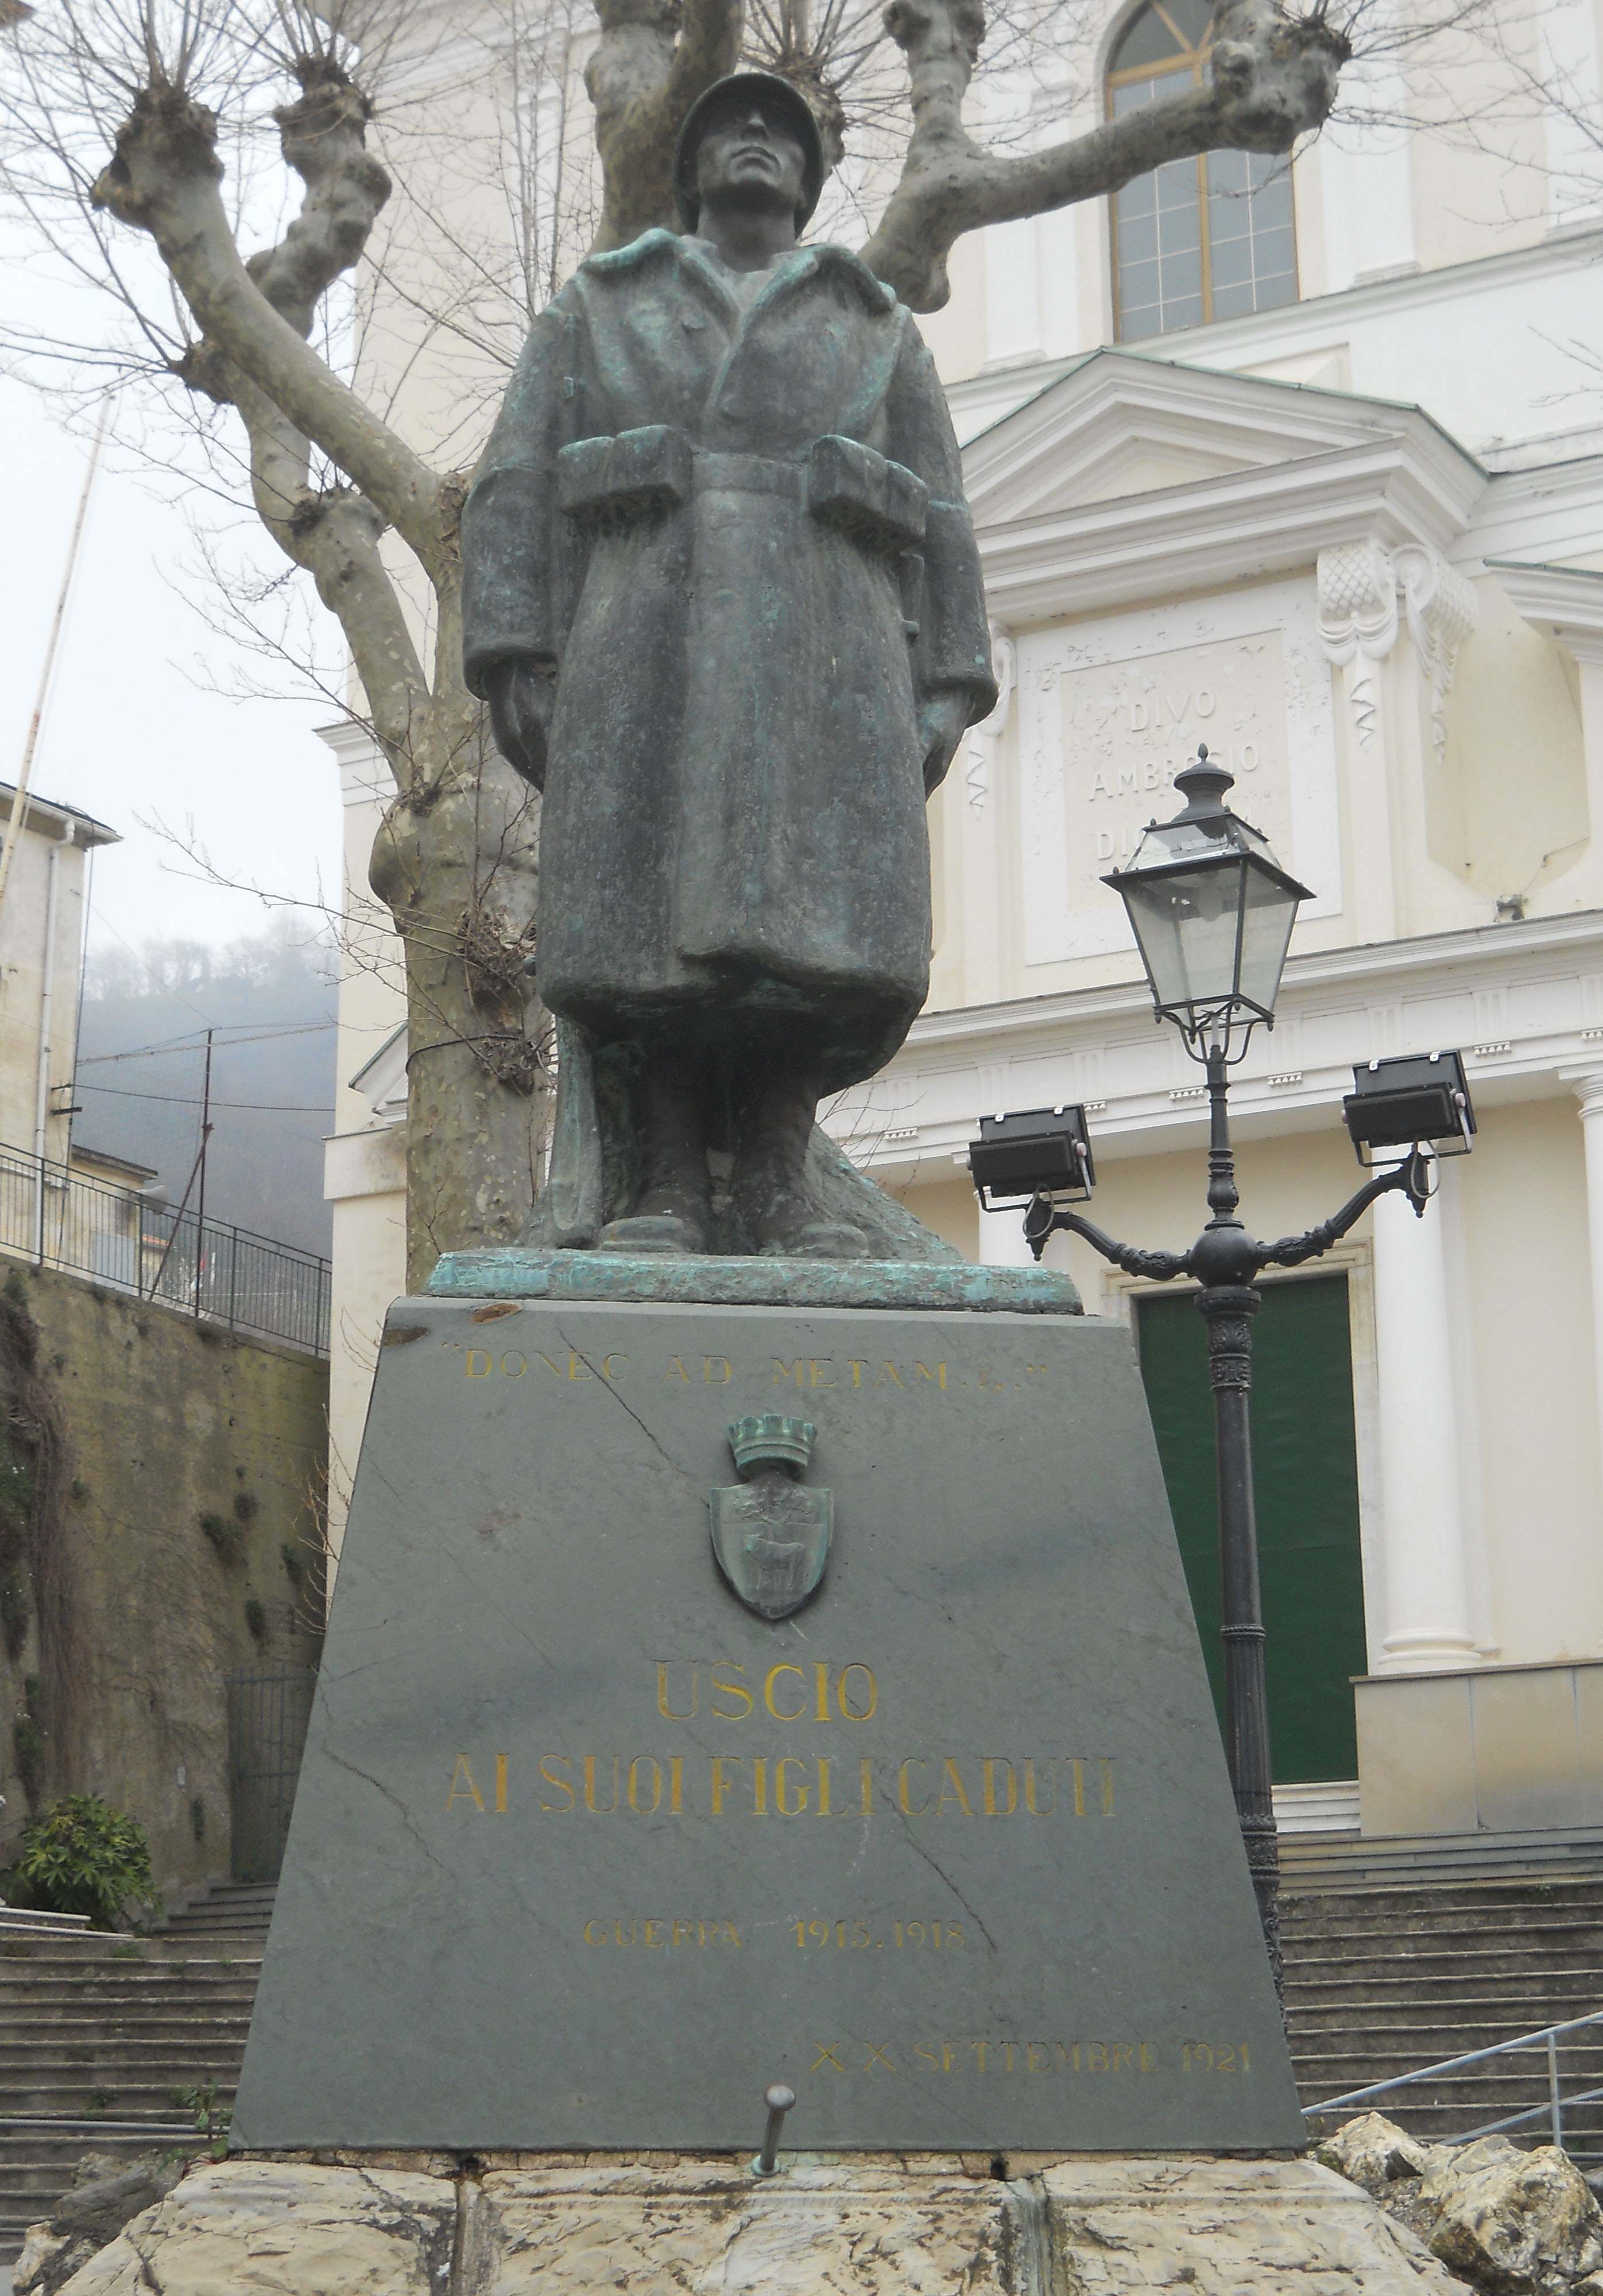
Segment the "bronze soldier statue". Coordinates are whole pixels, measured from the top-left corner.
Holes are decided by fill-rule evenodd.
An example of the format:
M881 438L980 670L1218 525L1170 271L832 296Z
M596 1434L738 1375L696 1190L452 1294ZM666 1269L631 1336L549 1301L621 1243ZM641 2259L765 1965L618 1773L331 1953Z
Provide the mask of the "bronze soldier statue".
M931 932L925 808L966 727L994 704L982 583L946 401L911 316L852 252L798 243L826 173L808 104L781 78L743 72L710 88L686 119L674 172L683 235L654 228L624 250L589 258L535 324L463 515L464 665L507 758L543 793L538 988L559 1024L559 1084L552 1168L530 1239L629 1251L758 1251L831 1258L947 1256L828 1149L813 1120L819 1098L872 1076L899 1048L927 992Z

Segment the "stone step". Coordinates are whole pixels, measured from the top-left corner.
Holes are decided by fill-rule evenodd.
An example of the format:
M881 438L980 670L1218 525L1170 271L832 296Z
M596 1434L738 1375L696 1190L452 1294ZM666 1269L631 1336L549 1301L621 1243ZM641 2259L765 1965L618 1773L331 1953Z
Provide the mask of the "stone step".
M225 1974L244 1971L253 1978L259 1975L264 1954L259 1942L210 1941L205 1950L193 1948L184 1953L124 1955L97 1956L47 1954L35 1945L25 1948L25 1957L0 1959L0 1987L53 1975L78 1986L102 1977L143 1979L161 1981L214 1972Z
M1483 2018L1473 2014L1438 2019L1424 2013L1404 2017L1355 2013L1341 2021L1298 2021L1290 2028L1294 2060L1322 2049L1353 2051L1385 2046L1422 2067L1441 2062L1450 2056L1506 2044L1538 2030L1528 2017L1513 2015ZM1603 2054L1603 2027L1558 2037L1558 2048L1561 2064L1590 2062Z
M81 1935L90 1931L90 1917L83 1915L61 1914L8 1906L0 1901L0 1938Z
M1603 1898L1603 1876L1560 1888L1534 1883L1451 1890L1432 1888L1409 1890L1379 1889L1282 1897L1284 1924L1292 1931L1344 1925L1394 1927L1434 1920L1508 1922L1534 1915L1559 1921L1597 1919Z
M264 1936L269 1925L276 1894L276 1884L225 1884L213 1882L206 1891L171 1911L154 1933L163 1938L177 1939L197 1935L244 1934Z
M1407 2036L1386 2030L1317 2036L1311 2046L1299 2044L1294 2062L1299 2083L1321 2083L1327 2095L1434 2066L1492 2047L1498 2038L1470 2028L1426 2029ZM1438 2078L1449 2081L1541 2083L1545 2093L1547 2065L1545 2050L1539 2046L1505 2054ZM1559 2064L1561 2084L1574 2090L1603 2086L1603 2051L1561 2051ZM1348 2069L1332 2074L1331 2067Z
M68 2052L82 2045L102 2049L144 2049L223 2038L243 2048L250 2021L247 2010L225 2017L173 2014L135 2020L103 2021L96 2017L39 2014L5 2018L4 2045L7 2051L53 2046Z
M120 1997L130 1998L210 1997L220 1988L253 1995L259 1978L259 1961L232 1964L215 1964L173 1967L164 1971L122 1968L75 1974L54 1968L0 1977L0 2000L23 2000L48 1996L63 2000L99 2000Z
M1477 1918L1471 1910L1422 1914L1415 1920L1387 1921L1378 1913L1370 1923L1345 1915L1343 1920L1283 1929L1283 1940L1314 1949L1406 1951L1421 1943L1440 1939L1467 1942L1531 1939L1531 1942L1574 1942L1592 1948L1603 1940L1603 1909L1575 1907L1558 1913L1539 1908L1512 1908L1495 1916Z
M1473 1887L1516 1878L1564 1884L1578 1874L1603 1875L1603 1827L1569 1830L1535 1829L1490 1833L1406 1837L1355 1836L1346 1833L1281 1835L1281 1863L1287 1887L1300 1893L1366 1886L1417 1887L1434 1881L1448 1888Z
M1416 1999L1432 2002L1453 1996L1514 2001L1536 1996L1547 2000L1564 1991L1582 2005L1574 2013L1581 2015L1603 2005L1603 1968L1591 1967L1543 1970L1517 1969L1494 1973L1453 1962L1447 1971L1436 1974L1402 1964L1311 1964L1287 1972L1286 1993L1288 2006L1299 2013L1321 2000L1338 2005L1356 1996L1378 2000Z
M187 2064L203 2058L228 2059L237 2063L243 2054L246 2028L236 2023L224 2029L207 2026L188 2029L171 2039L157 2036L120 2045L105 2036L53 2034L42 2043L12 2046L9 2034L4 2058L0 2060L0 2091L21 2078L50 2077L54 2067L70 2068L89 2062L152 2067L151 2079L158 2078L158 2069L170 2062Z
M231 2103L233 2082L222 2079L220 2066L182 2063L162 2066L152 2078L117 2081L86 2079L81 2073L59 2079L0 2083L0 2118L25 2115L83 2120L92 2125L100 2114L91 2108L102 2101L107 2119L163 2120L186 2110L176 2099L174 2091L218 2080L219 2105Z
M1283 1949L1289 1948L1300 1965L1328 1959L1380 1961L1448 1956L1457 1958L1479 1953L1522 1953L1549 1962L1558 1958L1596 1965L1603 1956L1603 1924L1580 1923L1551 1925L1533 1923L1437 1923L1367 1933L1336 1930L1282 1938Z
M1603 2003L1603 1962L1578 1967L1567 1959L1547 1964L1539 1956L1527 1959L1512 1951L1508 1954L1341 1958L1298 1964L1294 1956L1288 1962L1288 1999L1295 2003L1316 1992L1336 1997L1356 1985L1372 1988L1378 1997L1396 1997L1407 1992L1420 1996L1455 1985L1480 1995L1498 1995L1527 1980L1548 1997L1581 1998L1582 2011Z
M169 2106L161 2116L133 2120L70 2116L0 2116L0 2175L9 2176L12 2164L37 2169L74 2166L87 2152L103 2152L124 2158L186 2144L198 2150L201 2143L190 2116L176 2115Z
M0 1997L54 1987L65 1995L91 1998L117 1988L132 1993L173 1989L186 1991L218 1983L254 1988L260 1978L260 1956L154 1964L95 1964L78 1969L58 1964L0 1966Z
M152 1933L152 1938L159 1942L179 1942L196 1935L231 1934L264 1935L270 1924L270 1913L265 1911L259 1919L245 1912L230 1912L226 1909L218 1909L183 1916Z
M29 2226L49 2216L86 2152L129 2160L149 2152L200 2152L203 2144L189 2120L173 2120L169 2109L166 2118L130 2122L77 2118L0 2119L0 2270L16 2259Z
M21 2021L60 2018L98 2021L142 2028L176 2016L203 2022L217 2020L230 2022L249 2019L253 2006L253 1988L232 1988L210 1991L187 1990L176 1999L170 1995L57 1996L46 1991L37 1995L0 1996L0 2032L9 2032Z

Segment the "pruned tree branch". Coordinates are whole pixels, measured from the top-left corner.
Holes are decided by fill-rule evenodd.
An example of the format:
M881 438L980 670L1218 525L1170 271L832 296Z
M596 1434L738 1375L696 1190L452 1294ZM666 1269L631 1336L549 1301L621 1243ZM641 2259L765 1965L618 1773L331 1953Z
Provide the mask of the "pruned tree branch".
M586 85L595 108L596 141L604 172L604 207L592 252L623 246L652 226L675 226L671 160L679 128L694 101L714 81L737 67L744 23L741 0L596 0L602 37L585 72Z
M263 523L289 560L311 574L324 604L338 618L364 685L377 736L401 786L411 780L432 697L399 601L378 547L386 521L370 499L350 488L320 489L312 484L310 442L275 400L213 339L195 347L184 362L185 381L237 408L248 435L252 498ZM275 113L284 159L308 188L304 206L279 244L253 257L246 267L260 293L302 339L309 336L317 308L333 283L358 259L390 189L389 177L366 151L364 130L372 108L336 62L325 55L296 60L302 96Z
M1225 0L1216 14L1209 84L1131 111L1073 140L1039 152L1016 155L989 153L969 137L960 116L986 23L979 0L889 0L886 24L908 62L914 124L901 176L863 254L865 261L916 311L940 309L950 295L945 260L958 238L973 230L1106 193L1170 160L1221 149L1285 153L1328 117L1352 44L1322 13L1295 17L1276 0Z
M248 375L375 504L430 570L442 563L454 540L443 519L439 480L428 466L336 376L252 277L240 254L223 202L215 116L181 88L158 78L140 89L117 136L113 156L95 184L95 203L152 237L203 335ZM319 245L349 222L333 185L346 197L358 188L351 170L336 164L324 174L325 200L303 211L301 238L267 258L268 276L280 258L287 299L296 303L303 271L316 268ZM308 159L316 140L301 138L298 147Z

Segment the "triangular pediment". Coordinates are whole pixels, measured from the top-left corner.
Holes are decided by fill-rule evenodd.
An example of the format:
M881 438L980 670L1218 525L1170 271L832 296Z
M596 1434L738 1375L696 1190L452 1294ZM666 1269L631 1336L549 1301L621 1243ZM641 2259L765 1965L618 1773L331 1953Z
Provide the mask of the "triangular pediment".
M1429 421L1414 407L1259 377L1222 373L1115 350L1097 351L971 441L964 451L966 488L977 523L988 527L1066 513L1097 504L1216 482L1222 479L1368 447Z

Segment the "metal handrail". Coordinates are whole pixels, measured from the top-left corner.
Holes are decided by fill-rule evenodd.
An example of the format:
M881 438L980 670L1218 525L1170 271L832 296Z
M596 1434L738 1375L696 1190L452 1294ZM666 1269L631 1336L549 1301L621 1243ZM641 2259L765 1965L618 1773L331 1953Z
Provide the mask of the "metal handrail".
M1558 2044L1560 2036L1603 2023L1603 2009L1525 2035L1350 2091L1302 2109L1306 2120L1418 2083L1431 2080L1503 2054L1540 2046L1546 2047L1549 2095L1546 2102L1475 2129L1455 2142L1468 2142L1549 2115L1554 2144L1562 2149L1562 2109L1603 2099L1603 2087L1562 2097L1559 2086Z
M147 1299L235 1331L284 1341L322 1357L329 1354L332 1288L330 1263L321 1256L192 1212L153 1204L136 1190L108 1185L0 1142L0 1256L24 1258L37 1265L70 1270L140 1300Z

